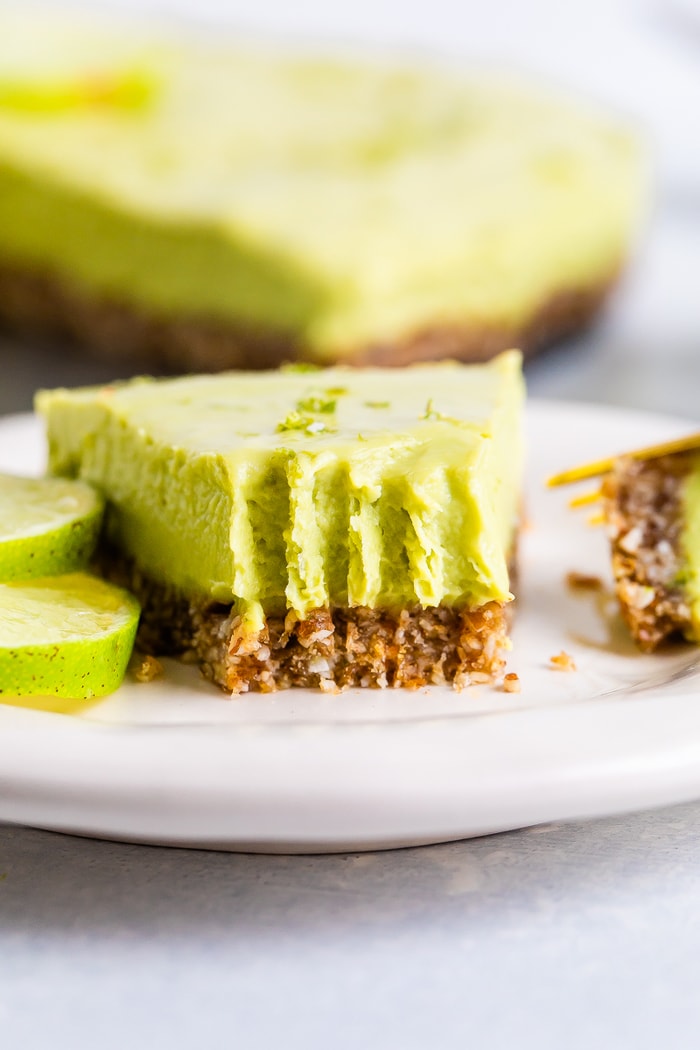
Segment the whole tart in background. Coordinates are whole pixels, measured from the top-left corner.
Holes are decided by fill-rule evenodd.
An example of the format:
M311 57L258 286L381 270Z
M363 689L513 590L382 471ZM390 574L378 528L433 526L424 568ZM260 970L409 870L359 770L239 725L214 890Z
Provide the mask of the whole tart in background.
M626 130L591 110L517 81L435 65L298 53L108 22L4 11L0 17L0 321L11 329L50 332L144 366L196 370L269 367L287 359L391 365L426 359L484 359L511 345L529 352L583 326L595 315L623 266L642 203L645 178L637 144Z

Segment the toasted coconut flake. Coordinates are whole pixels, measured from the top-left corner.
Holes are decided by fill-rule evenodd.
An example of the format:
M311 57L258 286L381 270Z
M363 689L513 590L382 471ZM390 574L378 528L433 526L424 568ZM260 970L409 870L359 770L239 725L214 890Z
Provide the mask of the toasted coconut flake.
M633 526L621 536L619 537L618 542L619 547L624 551L632 554L637 552L643 541L643 527L641 523L638 523Z
M573 590L600 590L603 586L603 580L598 576L572 571L566 575L566 583L569 588Z
M140 657L132 672L135 679L139 682L150 682L163 674L164 668L161 662L154 656L147 654Z
M576 671L576 664L572 656L562 649L559 653L550 657L550 663L554 669L568 672Z

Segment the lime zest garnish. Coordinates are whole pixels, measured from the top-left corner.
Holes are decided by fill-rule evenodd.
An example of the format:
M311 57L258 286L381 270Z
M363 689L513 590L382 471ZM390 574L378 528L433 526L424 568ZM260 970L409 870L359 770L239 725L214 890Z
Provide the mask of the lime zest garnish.
M319 414L331 414L335 412L337 403L335 399L313 394L299 400L296 407L300 413Z
M455 418L438 411L434 408L434 402L432 398L429 398L427 402L425 412L418 418L421 420L432 420L449 423L457 425L461 425L461 421Z
M276 431L281 432L297 430L304 430L308 424L312 421L307 417L302 416L298 411L291 411L285 418L277 424Z
M337 428L326 420L320 420L318 416L330 416L335 413L337 405L336 398L328 396L322 392L312 391L297 401L295 409L283 420L276 427L277 432L290 431L294 430L303 431L312 436L322 433L334 432Z
M322 433L334 433L336 428L321 420L316 419L310 415L296 411L292 411L286 418L279 423L276 428L277 432L296 431L302 431L312 436Z
M287 373L307 373L321 371L321 366L310 362L284 362L280 367L281 371Z

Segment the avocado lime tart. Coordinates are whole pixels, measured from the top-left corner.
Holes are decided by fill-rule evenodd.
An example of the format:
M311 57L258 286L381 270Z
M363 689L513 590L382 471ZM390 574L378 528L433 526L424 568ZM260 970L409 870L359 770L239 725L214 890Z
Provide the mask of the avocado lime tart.
M102 562L106 573L135 592L143 606L139 643L153 653L186 653L226 692L268 691L292 685L317 686L330 692L348 685L409 686L448 681L458 686L499 677L508 645L509 567L515 550L522 467L521 411L523 392L519 353L510 351L483 365L416 365L400 370L339 368L137 380L105 387L40 392L36 404L47 423L51 472L91 482L107 499Z
M626 258L643 199L645 181L639 148L626 129L588 109L521 82L424 63L344 59L165 34L43 11L40 15L17 9L0 13L0 320L14 328L62 333L92 349L182 371L269 367L296 358L320 362L400 364L423 359L484 359L514 344L528 351L584 325L598 310Z

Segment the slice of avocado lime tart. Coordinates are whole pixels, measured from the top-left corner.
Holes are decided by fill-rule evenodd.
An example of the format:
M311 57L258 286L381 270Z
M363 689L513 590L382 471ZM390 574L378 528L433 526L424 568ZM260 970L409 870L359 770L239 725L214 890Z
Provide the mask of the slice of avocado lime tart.
M457 688L501 679L509 646L510 567L514 564L521 497L523 383L520 353L512 350L483 365L440 363L396 369L291 369L150 380L142 378L101 387L39 392L36 407L46 420L51 471L96 485L109 503L104 545L111 578L124 583L143 600L142 639L154 653L184 654L227 693L266 692L298 685L332 693L350 686L390 688L450 683Z

